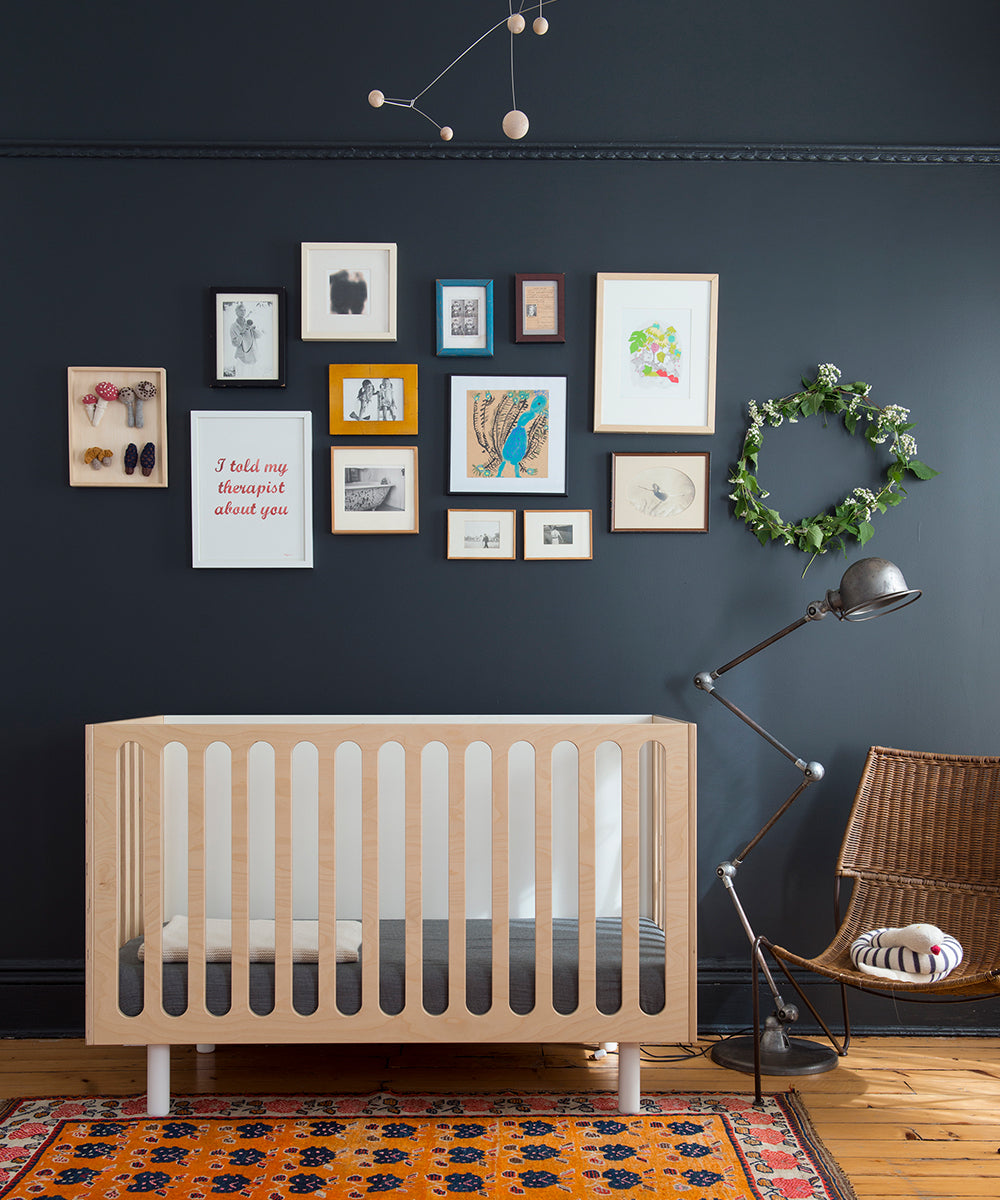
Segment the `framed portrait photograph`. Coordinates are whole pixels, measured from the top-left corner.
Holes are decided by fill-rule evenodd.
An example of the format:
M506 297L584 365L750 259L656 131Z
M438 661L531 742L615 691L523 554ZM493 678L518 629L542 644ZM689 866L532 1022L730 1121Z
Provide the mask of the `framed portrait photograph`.
M416 435L418 431L417 364L334 364L329 366L329 425L331 435Z
M285 288L210 288L209 341L211 356L210 387L285 387L285 352L287 317Z
M437 279L436 284L437 343L436 353L440 356L492 356L494 352L494 340L493 281L488 279Z
M515 342L565 342L565 278L563 274L532 274L520 273L515 275Z
M395 243L327 243L310 242L301 244L302 339L343 341L396 340L397 300L397 247Z
M515 556L515 510L475 509L448 509L447 558L455 559L513 560Z
M196 411L191 413L192 561L194 568L309 568L313 567L312 509L312 415L310 411Z
M612 454L611 531L708 533L709 457L707 452L686 453L682 452L624 452Z
M332 533L415 533L419 531L418 508L417 448L413 446L349 447L331 447Z
M566 377L538 376L453 376L451 380L450 411L449 490L452 494L567 494L567 438Z
M592 510L525 510L524 515L524 559L531 560L593 559L592 519Z
M718 274L597 274L595 393L594 431L599 432L627 432L691 434L714 434L715 411Z

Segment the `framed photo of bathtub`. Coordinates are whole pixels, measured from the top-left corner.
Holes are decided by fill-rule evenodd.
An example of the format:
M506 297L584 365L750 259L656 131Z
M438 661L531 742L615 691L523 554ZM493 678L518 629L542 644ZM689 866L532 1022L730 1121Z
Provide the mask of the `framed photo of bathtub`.
M537 376L453 376L451 380L450 411L449 492L453 494L504 495L565 495L567 491L567 384L566 377Z
M416 435L418 431L418 415L417 364L334 364L329 366L329 422L331 435Z
M494 324L493 279L437 279L436 284L437 339L437 356L492 356L494 352Z
M308 242L301 244L301 336L303 340L337 341L396 340L397 280L397 247L395 243L330 243Z
M597 298L594 432L621 432L677 434L714 434L715 414L718 274L597 274Z
M285 387L286 292L283 287L269 288L210 288L209 342L211 366L209 384L213 387Z
M312 415L310 411L195 411L191 413L192 566L196 568L311 568L313 563L312 508Z
M331 448L332 533L419 533L418 504L418 452L415 446L336 446Z
M684 532L707 533L709 525L708 505L710 457L707 452L686 453L682 452L624 452L612 454L611 532Z

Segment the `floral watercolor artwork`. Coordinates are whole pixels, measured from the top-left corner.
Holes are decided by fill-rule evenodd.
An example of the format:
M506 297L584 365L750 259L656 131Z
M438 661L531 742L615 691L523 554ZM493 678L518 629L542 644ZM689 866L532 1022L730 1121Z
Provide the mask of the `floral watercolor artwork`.
M654 321L644 328L632 331L628 337L629 360L634 381L660 386L679 383L682 352L679 336L675 326Z

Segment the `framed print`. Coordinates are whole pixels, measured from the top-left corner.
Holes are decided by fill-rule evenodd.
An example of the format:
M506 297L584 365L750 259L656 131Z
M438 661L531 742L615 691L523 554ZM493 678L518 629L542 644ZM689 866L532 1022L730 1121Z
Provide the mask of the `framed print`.
M449 491L454 494L567 494L566 455L567 434L565 377L505 376L452 376L450 409Z
M593 555L592 548L592 510L525 510L524 515L524 558L528 560L591 559Z
M417 435L418 429L417 364L335 364L329 366L329 425L331 435Z
M436 284L437 337L437 355L442 356L466 355L471 356L492 356L494 351L493 326L493 281L488 279L452 280L437 279Z
M612 453L612 482L611 531L708 532L709 453L660 452L656 453Z
M68 414L69 483L73 487L163 488L168 487L167 450L166 369L159 367L68 367L67 372Z
M612 274L597 274L597 308L594 431L707 434L714 433L718 275Z
M565 278L563 274L522 274L515 274L515 342L565 342L565 309L564 304Z
M515 556L515 510L469 509L448 509L447 555L448 559L476 559L513 560Z
M284 288L211 288L210 292L209 343L211 350L210 387L285 387L286 293Z
M302 339L343 341L396 340L397 274L397 248L395 243L324 243L310 242L301 244Z
M312 568L313 564L312 514L312 414L308 411L193 411L191 417L192 563L195 568L251 568L255 567Z
M417 447L358 447L331 448L332 533L418 533Z

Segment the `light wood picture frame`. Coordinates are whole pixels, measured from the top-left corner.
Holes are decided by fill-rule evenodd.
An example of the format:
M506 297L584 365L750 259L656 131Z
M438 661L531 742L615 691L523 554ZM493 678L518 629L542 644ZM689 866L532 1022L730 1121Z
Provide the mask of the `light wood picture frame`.
M593 532L592 509L571 510L524 510L523 553L525 560L589 560L593 558Z
M515 343L535 342L548 343L565 342L565 276L561 273L517 273L515 277Z
M167 399L166 371L163 367L69 367L67 371L69 484L75 487L164 488L168 486ZM150 384L156 395L142 395L150 389Z
M333 533L356 533L399 534L419 532L419 504L418 451L416 446L335 446L331 448L331 529Z
M713 434L715 426L716 354L719 276L715 274L598 273L597 286L594 432L628 432L686 434Z
M329 369L329 430L332 436L375 436L416 435L418 431L418 364L378 364L330 364Z
M612 454L611 532L684 532L707 533L709 526L709 498L710 456L708 452L623 452Z
M313 567L312 411L226 411L194 411L190 414L191 441L192 566L196 568L309 568Z
M502 561L516 559L516 510L480 509L449 509L447 528L447 558L452 559L469 559Z
M303 340L352 341L382 340L395 342L397 334L397 249L396 243L307 242L301 244L301 336Z

